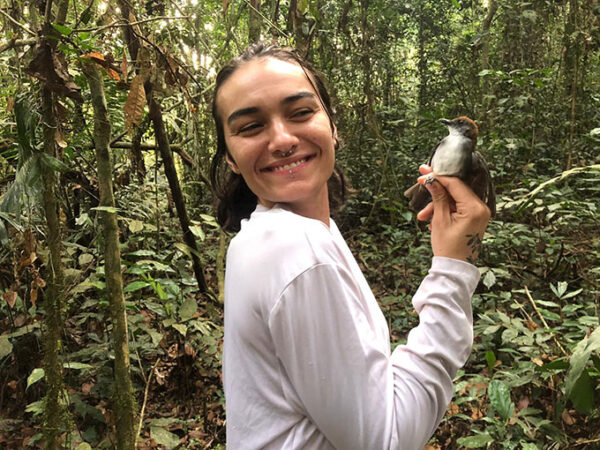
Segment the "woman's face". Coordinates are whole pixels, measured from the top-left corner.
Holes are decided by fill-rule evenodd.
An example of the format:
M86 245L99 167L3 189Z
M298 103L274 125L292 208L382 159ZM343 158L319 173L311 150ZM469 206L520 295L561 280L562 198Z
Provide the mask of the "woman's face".
M269 207L276 203L286 203L293 212L328 223L329 213L327 182L333 171L335 158L334 145L335 130L331 129L330 120L319 99L301 67L295 63L268 57L250 61L240 66L220 88L217 95L217 110L223 125L225 140L229 153L227 161L233 171L241 175L262 205Z

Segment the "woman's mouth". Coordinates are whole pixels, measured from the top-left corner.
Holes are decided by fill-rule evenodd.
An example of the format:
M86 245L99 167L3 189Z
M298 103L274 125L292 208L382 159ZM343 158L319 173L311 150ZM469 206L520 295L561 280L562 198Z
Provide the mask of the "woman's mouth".
M263 168L262 171L269 172L289 172L305 163L314 157L311 155L290 163L279 166Z

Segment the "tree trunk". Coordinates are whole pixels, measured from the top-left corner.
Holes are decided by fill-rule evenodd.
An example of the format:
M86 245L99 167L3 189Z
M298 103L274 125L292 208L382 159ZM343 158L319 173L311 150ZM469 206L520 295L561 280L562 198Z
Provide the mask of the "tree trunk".
M169 142L165 130L160 106L153 98L152 87L152 83L148 81L144 87L149 109L149 116L153 123L157 143L163 162L170 189L176 206L178 216L182 229L184 242L192 249L191 256L193 268L198 284L199 291L203 294L207 292L207 286L200 261L197 255L197 247L195 238L190 229L190 223L187 213L176 170L174 164ZM135 60L140 49L140 44L135 34L129 27L125 27L125 39L131 55L131 59ZM129 3L125 0L119 0L118 4L124 19L127 21L130 13Z
M115 356L114 368L115 388L113 403L117 441L117 448L121 450L129 450L134 448L135 438L135 428L136 406L130 374L130 367L127 324L121 269L117 216L116 212L102 209L99 213L104 241L105 275L113 328L112 339ZM112 165L109 149L111 127L104 92L104 85L102 77L94 62L86 62L83 68L89 82L94 113L94 138L98 171L98 178L101 207L114 208L115 204L112 183Z
M44 325L44 366L47 389L44 405L44 427L43 432L47 448L52 450L61 448L60 437L63 431L63 427L67 422L67 414L65 406L69 403L65 400L66 393L63 386L62 363L60 359L61 336L63 327L62 314L65 296L64 289L64 275L61 257L62 246L61 231L56 191L57 178L52 168L45 166L42 174L43 184L43 206L48 229L47 234L47 239L50 255L47 264L47 287L44 297L44 307L46 314ZM54 100L52 92L44 85L42 92L44 151L47 156L55 158L56 154L55 134L57 126L54 111Z
M481 70L489 69L489 46L491 25L498 8L498 3L494 0L488 0L488 10L481 27L481 39L480 44L481 55L480 59L481 65ZM477 115L478 119L482 122L486 122L484 116L488 108L485 101L484 96L491 93L491 85L489 81L489 77L479 77L480 97L478 104L481 109Z
M249 9L248 36L248 40L249 44L255 43L260 40L261 29L262 23L262 18L260 12L261 0L250 0L248 5Z
M44 419L43 432L47 449L53 450L61 448L60 438L63 431L68 431L69 425L68 413L66 407L68 403L67 396L63 383L62 363L60 358L61 338L63 327L62 315L65 301L64 271L61 258L62 249L61 228L57 195L57 178L53 169L47 166L42 171L43 188L42 192L44 212L48 229L47 236L49 255L47 278L47 289L44 296L44 304L46 315L44 322L44 369L47 388L44 403ZM45 155L52 158L57 157L56 134L58 126L54 94L45 84L41 90L43 122L42 121L44 151ZM55 23L64 23L68 8L68 1L62 0L58 5ZM47 23L52 23L51 9L47 9L45 18Z
M163 161L165 171L176 208L178 216L183 233L183 238L186 245L192 249L191 256L193 268L198 284L199 289L201 293L207 293L207 286L200 261L197 255L197 247L195 238L190 229L190 224L173 159L173 157L165 130L160 106L151 93L148 95L149 111L149 115L154 127L156 142Z

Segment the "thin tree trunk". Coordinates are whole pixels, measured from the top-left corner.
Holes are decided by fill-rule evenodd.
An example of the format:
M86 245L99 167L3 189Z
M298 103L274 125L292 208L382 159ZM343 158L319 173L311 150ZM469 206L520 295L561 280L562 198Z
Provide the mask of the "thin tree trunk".
M58 209L56 184L57 179L53 170L49 167L45 167L43 171L43 206L48 229L47 234L47 240L50 253L47 276L47 287L44 297L44 307L46 315L44 322L44 366L47 389L44 406L44 426L43 432L46 443L46 448L53 450L61 448L60 437L67 422L66 402L64 398L63 375L59 352L61 345L61 335L63 327L62 314L65 296L64 291L64 275L61 257L62 246L61 235L61 228ZM55 135L57 126L54 111L54 101L52 92L44 85L42 92L44 151L47 156L56 157Z
M152 82L146 82L144 87L149 109L149 116L153 123L157 143L163 162L171 193L176 206L178 216L182 229L184 241L192 250L191 255L193 268L200 292L204 294L207 292L207 286L200 261L197 255L197 247L195 238L190 229L190 222L187 213L176 170L174 164L169 142L165 130L160 105L153 99L152 86ZM129 27L125 27L125 39L131 55L132 61L136 59L140 48L140 44L135 34ZM130 14L130 10L129 3L125 0L119 0L118 4L124 19L127 20Z
M47 289L44 296L44 306L46 314L44 325L44 366L47 389L44 404L44 419L43 432L47 449L53 450L61 448L61 433L69 430L66 393L64 386L62 364L60 356L61 338L63 327L62 315L65 301L64 271L61 258L62 249L61 228L57 195L57 178L53 169L45 166L42 173L43 187L42 191L44 212L48 229L47 239L50 256L48 262ZM45 155L54 159L57 155L56 134L58 126L54 94L45 84L41 90L43 122L43 142ZM58 5L55 23L64 23L68 8L68 0L61 0ZM52 0L48 0L45 18L47 23L51 23L53 19L51 12Z
M261 0L250 0L249 5L248 40L250 44L258 42L260 40L260 36L262 23L262 18L260 14Z
M481 70L489 69L489 44L490 38L489 34L492 22L498 8L498 3L494 0L488 0L488 10L485 18L482 23L481 30L481 40L480 44L481 52ZM480 99L478 103L481 109L477 115L480 121L485 122L485 118L484 116L488 108L484 101L483 97L487 94L490 94L491 85L489 81L489 77L480 77Z
M136 405L131 381L127 325L120 257L117 215L115 211L101 210L99 213L104 241L105 275L113 328L112 339L115 356L114 368L115 388L113 403L117 441L117 448L121 450L129 450L134 448L135 434ZM112 165L109 149L111 127L104 92L104 83L99 70L91 61L84 64L84 70L89 82L94 113L94 138L98 171L98 178L101 207L115 208L115 203L112 184Z
M186 245L192 249L191 256L193 268L198 284L199 289L201 293L207 293L207 286L200 261L197 255L197 247L195 238L190 229L190 224L173 159L172 151L165 131L161 108L157 101L150 94L148 97L150 119L153 123L156 140L163 162L165 171L176 208L178 216L183 233L183 238Z

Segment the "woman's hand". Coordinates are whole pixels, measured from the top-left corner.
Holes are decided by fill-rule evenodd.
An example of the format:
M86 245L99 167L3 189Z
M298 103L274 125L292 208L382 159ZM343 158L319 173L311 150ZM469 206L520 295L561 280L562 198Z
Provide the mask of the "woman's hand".
M483 236L489 222L491 214L488 208L460 178L439 176L433 174L431 167L424 165L419 168L423 176L419 177L419 183L424 184L431 194L433 201L417 214L417 219L423 221L431 219L431 244L434 256L442 256L474 263L478 256Z

